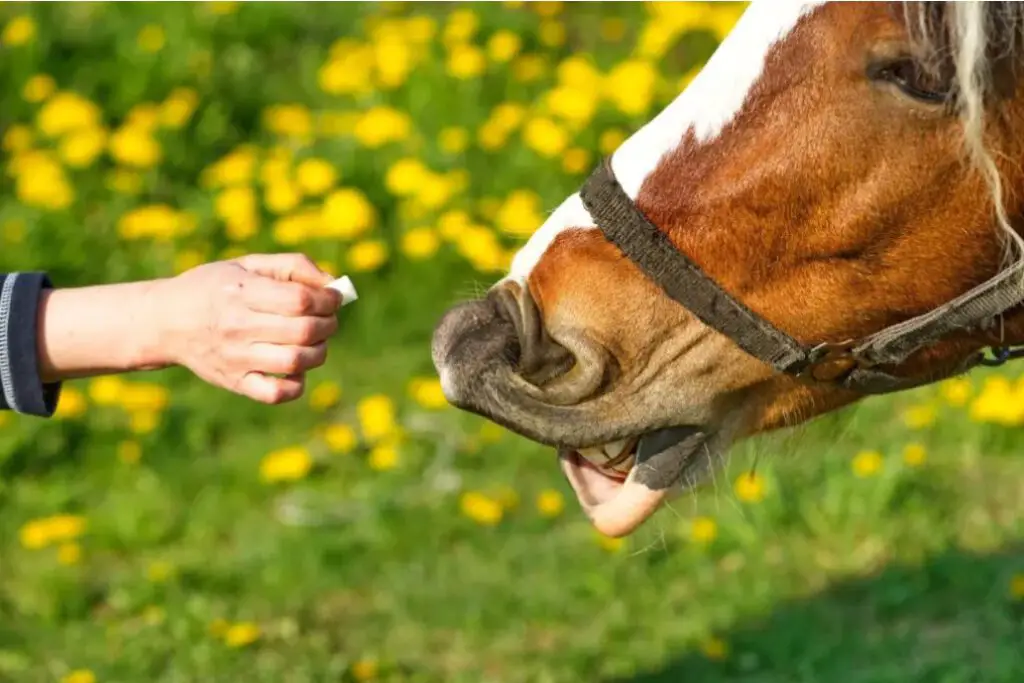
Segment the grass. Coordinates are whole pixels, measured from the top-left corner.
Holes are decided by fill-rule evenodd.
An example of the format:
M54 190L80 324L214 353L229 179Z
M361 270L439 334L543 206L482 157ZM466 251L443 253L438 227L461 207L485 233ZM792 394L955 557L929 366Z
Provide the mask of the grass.
M583 518L549 451L464 414L419 405L408 393L410 377L433 377L428 348L432 326L448 306L493 281L448 243L428 260L409 259L398 245L402 230L437 217L408 220L381 180L390 163L413 150L438 168L470 170L471 188L451 205L475 211L481 200L527 186L551 207L580 181L516 140L492 153L441 154L433 142L441 127L458 124L474 131L499 101L535 102L549 88L556 59L591 50L602 14L618 16L627 28L623 46L599 51L601 69L612 69L649 20L638 6L565 8L568 43L547 47L537 41L545 19L530 9L476 6L482 36L509 27L548 62L546 81L523 85L495 66L484 79L453 82L437 55L401 88L340 104L317 89L315 73L335 37L365 35L358 18L379 11L372 6L248 5L221 17L199 7L31 7L5 4L0 19L32 14L38 33L27 45L2 47L0 125L32 124L39 105L25 102L20 89L30 74L42 72L98 103L111 123L182 84L196 88L201 103L187 128L160 134L166 160L138 171L144 189L134 196L108 190L101 179L113 160L66 172L77 194L73 207L53 212L23 201L9 176L0 181L1 268L48 268L61 285L167 274L194 254L217 259L226 248L281 249L269 228L234 244L211 209L216 192L197 181L201 170L245 140L264 148L279 143L259 123L265 106L283 101L356 110L382 100L414 115L419 135L394 149L366 150L348 138L315 141L314 152L340 167L345 185L361 188L381 212L373 235L389 245L387 262L354 275L362 298L343 312L327 365L310 377L310 387L340 385L340 401L263 407L206 386L177 369L127 379L168 387L170 400L151 429L134 421L138 409L96 401L90 381L68 384L83 400L53 420L0 416L0 681L59 681L75 670L89 670L100 683L227 681L307 683L350 680L480 682L836 681L843 683L1015 681L1023 664L1021 603L1013 594L1024 567L1024 469L1018 428L972 419L971 407L990 393L992 372L973 374L972 395L961 400L937 386L867 402L804 427L740 444L708 487L678 500L623 544L597 537ZM319 430L329 424L361 425L357 407L371 395L390 396L406 435L392 469L374 469L369 443L343 453L329 450ZM125 240L115 228L125 210L158 201L195 211L196 231L177 240ZM76 539L28 549L20 536L27 522L62 513L84 516L88 526ZM307 448L316 466L298 481L267 484L259 475L266 454L293 445ZM707 32L687 33L660 66L673 84L705 48ZM629 131L642 121L604 105L577 138L596 155L598 132L614 125ZM309 240L297 247L350 273L349 240ZM136 38L147 23L165 27L166 43L157 54L140 53ZM742 501L733 484L755 466L764 498ZM465 507L466 492L482 497L489 515ZM449 7L405 9L448 21ZM905 462L907 444L923 446L924 462ZM208 73L189 65L204 52L211 56ZM138 447L141 458L125 457L125 442Z

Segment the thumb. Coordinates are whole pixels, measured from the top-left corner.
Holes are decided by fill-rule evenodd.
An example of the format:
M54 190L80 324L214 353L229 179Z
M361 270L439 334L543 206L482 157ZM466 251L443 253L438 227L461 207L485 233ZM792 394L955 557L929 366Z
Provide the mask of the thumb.
M284 253L282 254L251 254L242 256L236 259L237 263L250 272L283 281L293 281L317 287L322 287L333 280L334 276L321 269L306 255L299 253Z

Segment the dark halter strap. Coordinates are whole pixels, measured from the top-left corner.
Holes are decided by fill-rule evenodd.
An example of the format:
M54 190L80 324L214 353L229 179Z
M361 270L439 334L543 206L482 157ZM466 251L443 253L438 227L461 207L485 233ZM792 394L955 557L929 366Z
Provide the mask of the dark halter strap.
M746 352L778 371L811 381L829 383L866 394L880 394L908 389L968 371L979 364L996 365L1023 354L1018 349L998 348L995 361L987 360L982 353L973 354L950 373L914 379L892 375L877 366L898 366L916 351L937 342L952 332L987 328L1004 312L1024 301L1024 259L980 285L934 310L881 330L861 340L805 346L758 315L721 288L670 241L667 235L650 222L624 191L612 172L610 159L604 159L581 188L581 199L603 234L668 295L704 323L729 338Z

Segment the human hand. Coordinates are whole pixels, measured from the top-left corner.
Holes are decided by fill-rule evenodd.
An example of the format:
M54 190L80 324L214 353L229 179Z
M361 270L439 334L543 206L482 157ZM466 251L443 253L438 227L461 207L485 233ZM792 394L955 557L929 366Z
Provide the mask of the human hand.
M302 254L252 254L230 260L204 264L154 285L154 305L159 306L167 328L163 339L167 362L182 365L207 382L269 405L292 401L303 394L305 373L325 363L328 339L337 329L336 313L342 302L339 292L324 287L334 279Z

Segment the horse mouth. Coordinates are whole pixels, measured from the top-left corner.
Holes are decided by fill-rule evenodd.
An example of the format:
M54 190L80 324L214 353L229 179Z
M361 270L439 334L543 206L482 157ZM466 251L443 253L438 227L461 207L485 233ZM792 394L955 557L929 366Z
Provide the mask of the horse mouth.
M621 441L585 449L558 448L560 467L573 489L581 507L597 531L607 536L619 537L628 535L654 514L670 497L696 481L690 474L701 466L708 451L709 435L705 429L693 425L656 430Z

